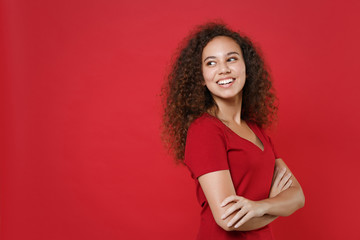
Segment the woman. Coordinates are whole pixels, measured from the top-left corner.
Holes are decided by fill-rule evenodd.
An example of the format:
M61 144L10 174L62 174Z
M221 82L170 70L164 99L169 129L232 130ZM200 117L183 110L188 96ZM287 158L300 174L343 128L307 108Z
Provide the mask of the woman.
M278 157L270 139L262 129L270 125L276 113L275 97L269 75L262 60L249 39L229 29L224 24L210 23L200 27L186 39L174 63L168 78L168 83L163 90L165 98L164 131L169 147L174 153L178 161L184 163L189 169L195 181L198 201L202 208L200 228L197 239L274 239L268 224L280 216L287 216L304 206L305 199L300 185L282 159Z

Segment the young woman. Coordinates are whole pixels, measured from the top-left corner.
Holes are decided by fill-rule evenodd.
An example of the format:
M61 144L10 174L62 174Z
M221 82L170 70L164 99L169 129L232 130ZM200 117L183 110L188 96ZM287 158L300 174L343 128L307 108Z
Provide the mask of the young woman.
M197 239L274 239L268 224L280 216L288 216L303 206L305 201L301 186L284 162L277 154L271 140L262 129L270 125L276 113L275 97L269 75L260 56L249 39L231 30L223 24L210 23L199 27L185 41L173 64L167 84L163 90L165 100L164 111L164 131L169 148L173 150L177 160L187 166L196 184L197 198L202 209L200 227Z

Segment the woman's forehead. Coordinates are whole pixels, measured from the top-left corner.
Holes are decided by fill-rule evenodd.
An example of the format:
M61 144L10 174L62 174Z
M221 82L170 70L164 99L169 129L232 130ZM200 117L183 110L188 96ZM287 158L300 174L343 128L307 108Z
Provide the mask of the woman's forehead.
M210 56L219 57L225 55L226 55L231 52L236 52L241 55L241 51L240 47L235 40L229 37L225 36L218 36L209 41L209 42L205 47L203 50L203 55L202 53L203 58Z

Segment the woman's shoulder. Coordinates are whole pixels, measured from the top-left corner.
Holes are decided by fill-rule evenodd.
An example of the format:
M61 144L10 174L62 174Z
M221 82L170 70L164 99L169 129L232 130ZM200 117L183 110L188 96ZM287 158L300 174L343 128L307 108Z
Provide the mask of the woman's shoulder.
M221 126L219 123L219 120L215 117L205 112L193 121L190 125L189 129L192 128L200 128L215 127L217 128Z
M223 133L223 129L222 125L217 118L207 113L203 113L203 114L194 120L191 124L188 130L188 134L191 133L199 133L203 134L206 133L206 135L210 133Z

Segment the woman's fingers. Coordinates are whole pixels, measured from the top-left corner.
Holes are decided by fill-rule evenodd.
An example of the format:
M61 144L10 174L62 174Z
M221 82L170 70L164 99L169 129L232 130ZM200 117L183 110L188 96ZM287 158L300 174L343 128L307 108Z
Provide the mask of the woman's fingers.
M241 210L237 212L238 213L234 215L236 216L233 216L233 218L229 220L228 224L227 222L227 227L231 227L232 226L241 219L242 219L242 218L247 212L248 211L244 208L241 209Z
M278 175L279 169L278 167L275 167L275 169L272 180L272 185L273 185L277 175Z
M292 180L289 180L283 188L282 190L286 190L287 189L291 186L292 182Z
M283 188L287 183L291 176L291 173L289 172L288 171L287 168L282 168L276 167L276 169L274 175L274 181L271 188L270 192L269 197L274 197L284 190L287 190ZM286 174L287 171L288 173Z
M279 171L278 172L275 179L273 186L278 186L283 177L286 172L286 168L284 168Z
M239 200L238 202L234 204L226 210L224 214L221 217L221 219L225 219L234 212L241 208L243 205Z
M229 207L221 217L221 219L225 219L231 215L232 214L234 214L227 224L228 227L231 227L235 225L235 228L238 227L243 224L251 218L255 216L262 216L265 214L265 210L264 205L259 202L249 200L245 198L238 196L234 195L236 196L231 196L224 200L226 204L226 202L236 201L236 203Z
M228 197L223 200L220 206L223 207L230 203L231 202L233 202L237 200L241 200L241 197L234 195L232 195Z
M282 191L284 187L287 183L291 177L291 173L287 173L281 180L279 184L279 187Z
M236 224L234 227L234 228L238 228L239 227L243 224L245 223L253 217L254 217L254 212L250 211L252 212L248 212L245 216L243 216L241 220L237 223Z

